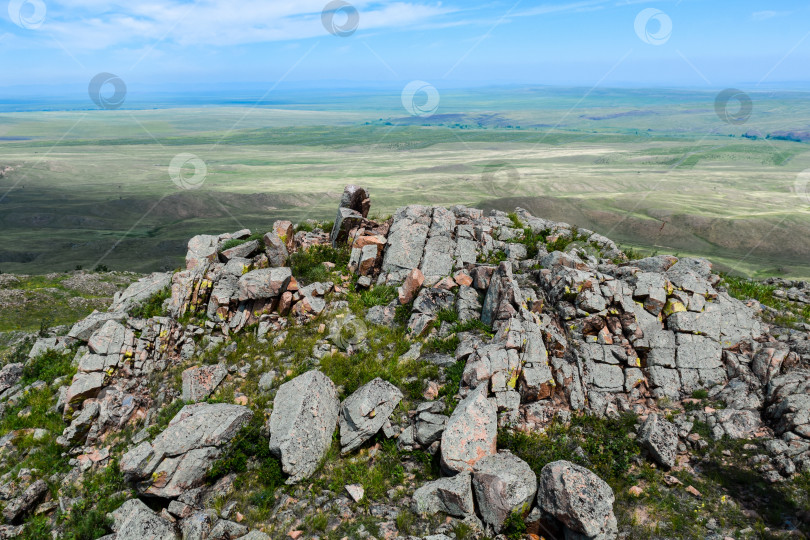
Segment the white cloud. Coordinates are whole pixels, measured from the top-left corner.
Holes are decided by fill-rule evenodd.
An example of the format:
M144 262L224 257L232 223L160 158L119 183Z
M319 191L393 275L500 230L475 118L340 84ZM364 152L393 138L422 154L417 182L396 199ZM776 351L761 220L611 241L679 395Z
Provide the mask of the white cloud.
M317 37L329 37L321 23L321 13L328 0L272 0L239 2L232 0L197 0L190 2L171 0L164 2L131 2L119 0L65 0L49 3L48 21L42 27L43 31L54 36L72 50L97 50L120 46L138 47L161 40L182 45L200 45L225 46L277 41L296 40ZM360 13L359 31L405 27L429 21L455 11L438 3L428 4L403 1L375 1L360 0L352 3Z

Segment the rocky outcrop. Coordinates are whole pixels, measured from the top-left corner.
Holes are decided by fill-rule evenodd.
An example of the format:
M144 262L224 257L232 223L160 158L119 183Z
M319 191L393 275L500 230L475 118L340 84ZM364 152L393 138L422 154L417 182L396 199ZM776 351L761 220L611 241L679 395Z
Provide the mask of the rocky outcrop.
M310 371L282 385L276 395L270 421L270 451L280 458L283 470L289 477L286 483L294 484L310 476L315 470L328 449L337 423L340 405L335 387L331 380L319 371Z

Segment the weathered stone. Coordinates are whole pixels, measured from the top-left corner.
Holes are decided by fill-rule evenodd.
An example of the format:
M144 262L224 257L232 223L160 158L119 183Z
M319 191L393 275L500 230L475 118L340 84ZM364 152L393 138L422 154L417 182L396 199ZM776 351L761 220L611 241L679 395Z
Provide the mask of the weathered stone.
M492 276L482 309L481 320L484 324L491 325L497 320L503 320L511 318L523 302L522 294L513 277L511 264L503 261Z
M204 235L199 235L192 238L188 243L188 251L186 257L186 270L194 270L217 260L217 249L219 241L218 236Z
M257 252L259 248L259 244L258 240L252 240L238 245L223 251L219 254L221 259L225 261L228 261L234 258L249 258Z
M71 385L68 389L65 396L65 400L67 404L72 404L79 403L85 399L89 398L96 397L101 389L104 385L105 375L103 372L94 372L92 373L77 373L74 377Z
M403 283L398 289L398 299L400 304L403 305L410 303L414 298L425 280L425 276L418 268L414 268L407 275Z
M221 454L223 446L231 441L252 416L252 411L240 405L199 403L185 406L170 422L168 426L152 443L144 442L123 455L120 465L122 472L130 479L139 482L138 490L145 495L167 498L175 498L184 492L201 485L210 466Z
M471 473L466 471L449 478L443 478L427 483L415 491L413 495L413 509L418 514L426 514L430 515L442 513L461 518L474 514L475 510L471 485Z
M63 432L61 436L57 438L57 443L63 446L70 446L77 443L83 443L92 424L98 415L100 410L100 404L93 402L85 406L81 412Z
M341 406L340 423L340 432L342 453L347 453L359 447L377 433L390 416L403 397L398 388L380 378L376 378L357 390L345 400Z
M675 425L662 418L657 414L651 413L642 426L639 433L639 441L649 452L656 462L665 467L670 468L675 465L678 451L678 430Z
M227 520L219 520L208 535L208 540L230 540L244 537L248 532L248 528L236 522Z
M606 540L617 537L617 521L613 511L614 495L609 485L589 470L567 461L556 461L545 465L541 471L538 484L537 501L540 508L564 524L566 528L589 539ZM577 537L567 532L566 538Z
M414 424L414 437L417 442L424 447L428 447L434 442L440 440L442 434L445 429L448 420L447 416L428 411L425 411L418 414Z
M238 282L239 301L271 298L278 297L286 290L291 278L291 270L287 267L271 268L255 270L249 272L241 277Z
M370 206L370 198L366 189L355 185L349 185L345 187L339 206L337 216L330 236L330 240L334 248L346 242L350 231L361 224L363 219L367 217Z
M444 290L432 288L426 288L421 290L419 294L414 302L413 307L414 312L432 315L437 315L440 311L452 309L454 304L455 296L452 292Z
M283 471L289 475L288 484L296 483L310 476L315 470L328 449L337 423L340 405L335 386L329 378L319 371L309 371L282 385L277 392L270 420L270 429L271 433L270 450L281 459Z
M21 363L9 363L0 370L0 395L1 395L16 384L22 376L23 369L24 365Z
M480 386L460 402L450 418L442 435L441 444L441 463L443 468L452 473L464 471L471 471L477 462L485 457L496 453L497 421L497 409L494 403L488 399L486 386Z
M187 402L194 402L203 401L211 395L228 374L227 368L223 365L215 365L211 366L195 367L185 370L182 374L182 399Z
M112 528L116 533L115 540L175 540L179 538L172 523L155 513L139 499L130 499L109 515L113 519Z
M80 340L86 342L90 337L94 333L104 325L109 320L114 320L120 322L124 321L127 317L126 313L118 311L110 312L101 312L95 311L75 324L68 333L68 337ZM169 275L169 282L166 286L168 287L171 282L171 275Z
M280 238L276 232L269 232L264 235L263 239L265 246L265 253L267 256L270 267L284 267L289 257L289 253L285 242Z
M7 522L13 522L30 512L48 491L48 486L46 482L40 479L35 482L25 489L21 495L7 503L3 510L3 515Z
M502 451L497 454L483 458L476 463L473 469L472 485L476 503L483 521L493 527L496 532L500 532L506 519L515 511L527 514L537 491L537 479L535 474L527 463L507 451Z

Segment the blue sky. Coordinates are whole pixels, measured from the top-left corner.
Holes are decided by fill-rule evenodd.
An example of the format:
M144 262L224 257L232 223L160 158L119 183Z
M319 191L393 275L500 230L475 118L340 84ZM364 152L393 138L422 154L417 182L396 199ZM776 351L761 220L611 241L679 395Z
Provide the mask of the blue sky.
M295 84L324 88L336 85L399 85L416 79L447 87L511 84L585 85L654 87L675 86L712 89L736 85L753 91L796 82L810 88L810 3L805 1L703 0L640 1L636 0L537 2L511 0L482 2L404 0L392 1L351 1L360 18L356 32L344 38L326 32L321 15L327 0L274 0L252 1L216 0L12 0L0 19L0 62L4 74L0 86L48 87L83 87L98 72L113 72L132 85L177 89L200 88L216 83L237 87L246 83ZM637 17L649 8L671 20L672 32L653 45L643 37L661 34L661 17L653 17L640 35L635 29ZM338 25L345 21L345 12L336 14Z

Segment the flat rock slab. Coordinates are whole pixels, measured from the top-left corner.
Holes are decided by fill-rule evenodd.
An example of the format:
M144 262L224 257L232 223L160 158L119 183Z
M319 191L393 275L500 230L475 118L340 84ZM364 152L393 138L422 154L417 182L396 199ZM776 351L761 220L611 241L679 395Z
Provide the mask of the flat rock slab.
M280 457L283 471L289 475L287 484L294 484L310 476L317 468L319 463L328 450L338 419L340 404L334 383L320 371L315 370L303 374L280 386L276 395L270 421L271 440L270 449L273 454Z
M589 470L567 461L555 461L544 466L540 473L537 497L538 506L567 527L566 538L577 536L569 535L569 531L594 540L607 540L617 537L617 521L613 511L614 495L608 484Z
M486 384L479 387L460 402L448 421L441 439L441 464L444 469L453 473L465 471L472 471L476 463L485 457L496 454L497 422L497 407L487 396Z
M234 438L239 431L253 417L250 409L239 405L198 403L186 406L170 421L169 425L152 443L144 442L125 454L120 465L122 471L129 479L140 482L138 488L142 494L163 498L174 498L189 490L201 485L210 466L221 454L222 448Z
M341 406L340 429L342 452L347 453L359 447L379 431L404 396L397 387L377 377L357 390L345 400Z

